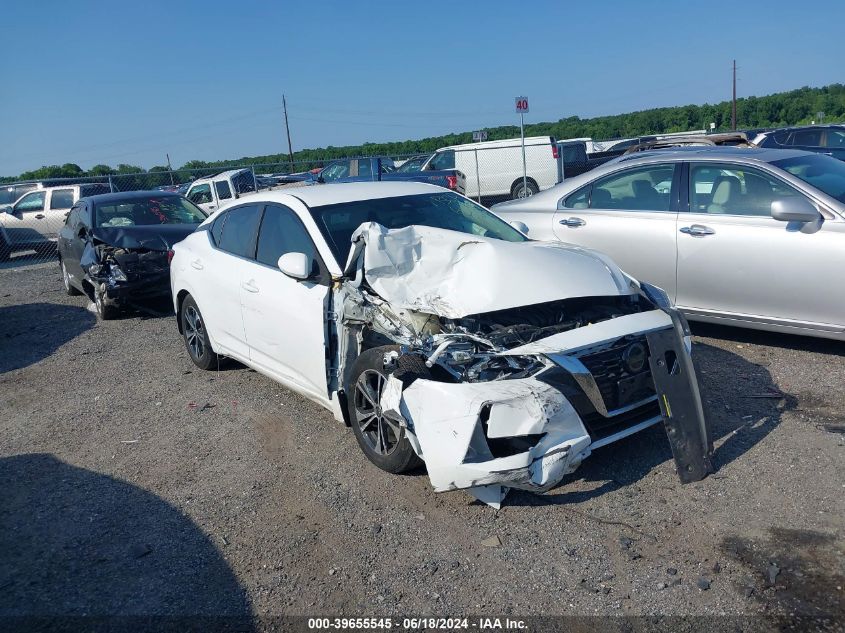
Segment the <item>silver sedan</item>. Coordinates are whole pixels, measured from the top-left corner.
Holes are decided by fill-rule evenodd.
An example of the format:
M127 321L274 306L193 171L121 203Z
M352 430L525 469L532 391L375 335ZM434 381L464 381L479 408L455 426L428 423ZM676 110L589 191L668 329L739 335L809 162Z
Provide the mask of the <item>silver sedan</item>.
M611 256L621 268L634 277L662 287L689 319L845 340L845 163L828 156L799 151L752 148L689 147L628 155L529 198L495 205L492 210L537 240L557 240L601 251Z

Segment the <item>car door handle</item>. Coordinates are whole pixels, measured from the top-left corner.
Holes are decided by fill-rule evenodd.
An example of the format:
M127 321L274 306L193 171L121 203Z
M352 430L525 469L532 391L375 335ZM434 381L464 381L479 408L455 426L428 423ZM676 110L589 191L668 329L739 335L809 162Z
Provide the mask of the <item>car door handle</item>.
M204 267L200 259L196 259L190 262L190 263L192 267L198 270L202 270Z
M564 225L568 227L575 228L586 225L586 223L583 219L576 217L571 217L559 221L559 224Z
M44 214L40 214L40 213L33 216L37 219L44 219L46 216Z
M250 280L246 282L242 282L241 286L245 290L252 293L259 293L259 288L255 285L254 280Z
M694 225L680 228L680 232L693 236L701 237L714 234L716 232L707 226L695 224Z

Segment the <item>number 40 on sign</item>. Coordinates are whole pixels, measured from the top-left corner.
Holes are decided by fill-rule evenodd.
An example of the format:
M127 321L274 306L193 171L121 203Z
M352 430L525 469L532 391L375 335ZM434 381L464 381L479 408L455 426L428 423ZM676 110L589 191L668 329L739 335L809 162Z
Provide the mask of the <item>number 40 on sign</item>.
M515 108L517 113L525 113L529 112L529 105L527 97L520 96L515 98Z

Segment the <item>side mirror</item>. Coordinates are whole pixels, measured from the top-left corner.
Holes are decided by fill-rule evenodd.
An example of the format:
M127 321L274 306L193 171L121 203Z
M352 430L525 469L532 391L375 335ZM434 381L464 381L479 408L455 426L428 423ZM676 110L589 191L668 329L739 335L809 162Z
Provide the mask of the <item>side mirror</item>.
M11 205L6 205L2 207L0 207L0 212L9 214L13 214L14 213L13 206Z
M310 277L312 265L311 259L306 254L299 252L290 252L281 256L278 261L278 266L281 272L289 277L299 280L304 280Z
M792 197L776 200L771 203L771 216L777 220L787 222L795 221L804 223L809 222L814 222L820 219L821 215L814 205L808 200L802 196L792 196Z
M518 220L514 220L509 223L512 227L523 233L527 235L529 231L529 227L524 223Z

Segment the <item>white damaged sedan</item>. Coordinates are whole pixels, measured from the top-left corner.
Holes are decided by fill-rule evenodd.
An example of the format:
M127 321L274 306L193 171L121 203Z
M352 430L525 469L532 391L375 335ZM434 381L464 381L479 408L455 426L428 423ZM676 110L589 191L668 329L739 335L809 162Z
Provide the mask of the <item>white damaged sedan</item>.
M693 365L686 323L661 290L630 278L604 255L577 247L534 241L471 200L435 186L413 183L351 183L260 193L223 208L172 249L171 284L179 328L193 362L203 369L215 368L221 356L232 357L333 411L334 417L352 427L362 451L377 466L395 474L424 465L436 491L464 489L497 508L511 487L541 492L554 487L596 449L657 423L664 423L682 482L696 481L710 472L712 447Z

